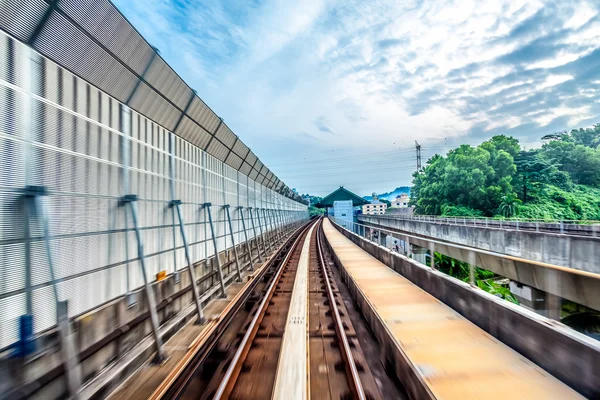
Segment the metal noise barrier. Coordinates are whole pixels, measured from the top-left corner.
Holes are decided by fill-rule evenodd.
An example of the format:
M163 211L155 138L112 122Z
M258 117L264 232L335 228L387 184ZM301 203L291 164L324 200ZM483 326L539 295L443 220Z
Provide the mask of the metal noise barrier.
M3 2L0 18L0 74L0 270L0 351L14 346L15 355L33 352L27 338L59 324L61 339L70 344L68 320L114 298L123 296L153 281L159 272L173 273L227 249L263 234L277 235L276 215L289 224L308 219L307 206L279 192L284 187L157 55L108 1L87 0L37 1ZM68 386L76 388L81 377L73 367L72 352L62 357L71 380ZM244 248L264 254L264 236ZM198 277L211 272L207 267Z
M54 62L80 77L105 93L205 151L216 158L266 187L297 201L303 200L273 174L231 130L196 94L160 56L158 50L151 46L109 0L20 0L3 2L0 11L0 28Z

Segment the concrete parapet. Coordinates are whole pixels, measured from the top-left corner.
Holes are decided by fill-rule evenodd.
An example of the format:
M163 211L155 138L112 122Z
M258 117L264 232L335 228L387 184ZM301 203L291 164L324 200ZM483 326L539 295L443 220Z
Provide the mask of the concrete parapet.
M382 216L372 216L362 215L358 217L359 222L363 222L403 232L415 234L446 241L527 259L596 273L600 273L600 237L540 232L495 227L475 226L393 218ZM586 232L591 228L585 225L572 225Z
M464 262L469 262L469 250L452 245L466 246L486 251L476 253L475 265L510 279L600 311L600 279L593 276L600 265L600 239L596 238L531 232L511 231L475 227L447 226L450 232L438 227L434 228L424 226L425 222L362 216L358 219L363 223L397 232L401 239L405 232L416 236L410 238L410 243L425 249L429 248L430 240L436 240L435 251ZM588 269L579 268L571 273L568 267L554 269L535 263L540 262L561 266L557 257L541 256L547 248L559 254L572 246L576 248L586 248L587 254L596 254L589 261ZM526 257L517 252L517 243L525 249L530 242L534 250L522 251ZM503 247L500 243L513 242L512 246ZM520 234L524 243L516 240ZM486 237L491 237L491 242L486 241ZM501 257L507 254L510 258ZM578 271L587 271L579 274Z
M455 310L487 332L526 357L585 396L592 398L600 397L600 343L557 322L494 296L459 280L429 268L377 244L373 243L334 224L339 231L367 252Z

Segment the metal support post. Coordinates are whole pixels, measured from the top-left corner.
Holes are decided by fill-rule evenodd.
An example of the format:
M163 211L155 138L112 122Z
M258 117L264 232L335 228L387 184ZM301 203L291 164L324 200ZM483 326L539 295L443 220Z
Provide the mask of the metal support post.
M268 253L267 252L267 247L264 236L261 222L260 215L260 209L257 209L257 214L256 212L258 224L261 236L262 243L263 245L263 249L265 253L265 257ZM270 249L269 247L269 251L270 253Z
M65 374L68 391L70 396L74 398L78 397L78 392L81 385L81 371L73 341L73 337L70 331L70 327L67 307L67 303L59 300L54 267L54 259L50 242L50 226L48 213L43 198L48 195L48 189L44 186L27 186L24 191L25 210L26 216L25 220L28 224L31 220L31 215L35 215L42 225L42 232L45 250L56 309L56 319L59 333L62 363L65 369ZM32 350L30 343L24 343L23 346ZM32 317L24 316L23 321L28 320L32 322ZM28 341L32 337L25 337L21 340ZM26 290L31 291L30 285ZM30 271L26 272L30 277Z
M273 209L271 211L274 227L275 238L277 243L281 242L281 233L278 218L277 210Z
M274 240L273 233L273 228L271 219L267 209L262 209L264 221L265 221L265 229L266 229L265 233L267 237L268 246L269 248L269 252L273 251Z
M212 203L204 203L203 207L207 210L207 212L209 219L210 228L214 250L214 254L216 261L218 272L219 279L221 288L222 296L224 299L226 296L226 292L221 262L219 257L217 244L212 217L211 208Z
M272 211L273 223L275 231L275 235L278 243L281 242L281 229L280 224L278 218L278 214L277 210L274 209L270 211Z
M262 262L260 254L260 238L257 233L256 226L254 220L252 211L252 207L248 207L253 228L255 245L258 253L260 262ZM267 256L266 255L266 250L264 247L264 241L263 244L263 255ZM262 229L261 231L261 237L262 235Z
M281 230L278 218L278 214L277 210L273 209L272 211L274 224L275 228L277 242L278 244L281 240Z
M138 216L136 204L138 197L134 194L130 194L122 197L119 204L127 208L129 206L131 212L133 225L138 245L137 247L140 267L144 281L147 303L150 314L151 323L155 342L156 355L155 361L160 363L167 358L162 349L162 340L159 331L159 323L156 308L156 301L154 296L154 292L148 280L147 272L144 253L143 242L138 222Z
M239 206L238 209L241 217L243 232L244 230L245 245L246 243L246 250L249 258L250 270L254 270L253 265L253 259L252 252L247 232L246 227L243 210L243 206ZM259 259L262 262L260 255L260 252L257 251Z
M223 208L225 209L229 227L230 235L232 241L232 245L234 253L235 262L236 264L237 279L240 283L242 280L239 259L235 241L234 236L232 224L230 214L230 206L228 205L224 205Z
M182 202L179 200L172 200L170 203L170 207L172 207L176 213L178 217L180 232L183 241L186 260L188 265L189 276L191 282L192 292L196 306L198 315L198 319L197 323L200 324L204 323L205 321L198 288L193 264L190 253L189 246L185 230L185 225L180 207Z
M68 301L59 301L57 304L57 322L61 346L61 355L65 371L66 383L69 394L71 398L78 398L78 394L82 379L80 366L74 344L74 334L71 332L68 313Z
M277 214L279 222L280 228L280 232L281 240L283 240L285 236L285 218L284 211L280 210L279 210Z

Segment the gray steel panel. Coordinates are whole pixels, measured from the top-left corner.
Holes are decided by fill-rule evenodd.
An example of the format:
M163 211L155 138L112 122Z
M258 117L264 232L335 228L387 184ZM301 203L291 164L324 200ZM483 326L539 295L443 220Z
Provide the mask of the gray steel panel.
M258 172L254 169L252 169L249 173L248 175L250 179L256 180L254 179L258 176Z
M258 173L261 173L262 167L265 165L259 160L261 159L257 159L257 160L253 167L257 170Z
M250 151L245 159L246 162L252 167L255 165L258 159L255 154L251 151Z
M9 39L4 33L0 33L0 79L5 81L9 81L9 65L11 64L9 61Z
M225 123L222 123L214 136L218 139L229 149L232 149L236 139L236 137L230 129Z
M247 163L245 162L244 161L240 167L240 172L247 176L250 172L252 169L252 167Z
M0 28L6 31L12 35L25 42L29 39L44 15L49 6L44 0L6 0L1 2L0 23Z
M224 161L227 156L229 149L222 144L218 141L213 139L210 143L207 149L207 153L213 156L222 161Z
M139 75L143 73L154 51L108 0L60 0L58 6L63 11L114 54Z
M166 97L170 100L182 110L186 107L192 93L192 91L183 81L168 65L161 57L155 57L149 69L144 77L145 80Z
M102 49L87 36L58 13L53 12L34 44L35 48L43 54L49 57L114 97L121 101L125 101L133 89L136 83L136 77L109 54ZM65 38L65 40L57 41L57 37Z
M230 153L225 162L230 166L235 169L238 170L242 164L243 160L233 152L230 152Z
M187 112L190 117L202 126L209 132L214 133L219 123L220 119L200 98L196 96L193 100Z
M182 113L166 101L166 100L144 83L141 82L130 103L131 107L142 114L152 116L152 119L169 130L173 129L181 114Z
M203 149L209 142L212 136L193 121L186 116L184 116L175 133L181 137L187 140L197 146Z
M249 148L240 140L239 140L233 145L233 150L240 158L245 159L249 151Z

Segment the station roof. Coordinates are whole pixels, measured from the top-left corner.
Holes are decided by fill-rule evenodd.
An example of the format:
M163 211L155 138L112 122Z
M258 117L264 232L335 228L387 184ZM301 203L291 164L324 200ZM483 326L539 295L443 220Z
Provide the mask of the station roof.
M315 207L322 208L333 207L333 203L336 201L352 200L353 206L358 206L370 203L361 197L346 189L342 186L322 199Z

